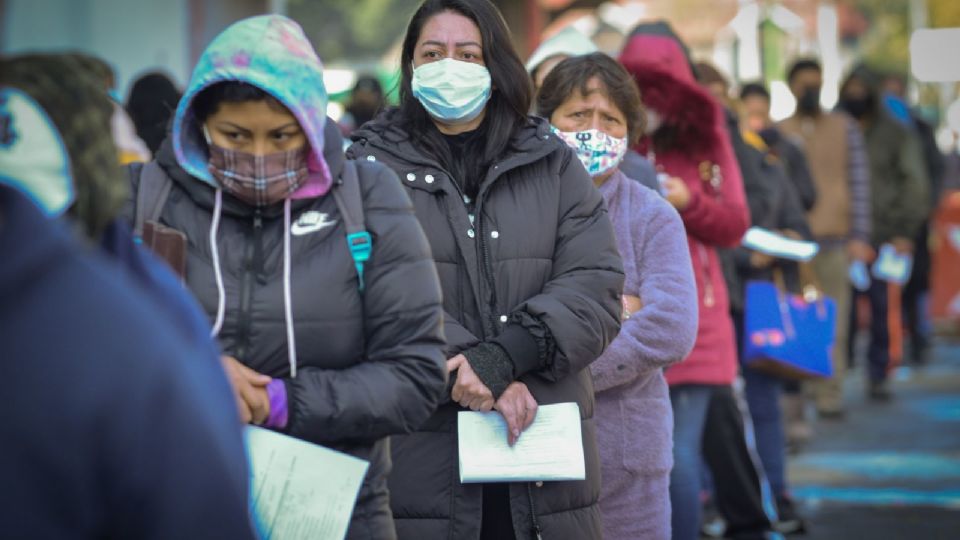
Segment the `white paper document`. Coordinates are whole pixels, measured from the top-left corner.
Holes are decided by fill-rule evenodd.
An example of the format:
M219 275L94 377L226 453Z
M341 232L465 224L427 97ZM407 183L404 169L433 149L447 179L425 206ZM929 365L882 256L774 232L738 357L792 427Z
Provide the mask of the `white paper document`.
M523 433L512 448L508 443L506 422L498 412L458 412L458 430L460 477L461 483L495 482L585 480L585 466L581 432L581 421L578 403L562 403L538 407L534 423Z
M909 279L911 274L913 261L912 256L908 254L900 254L892 244L884 244L880 249L879 255L877 260L873 266L873 275L880 280L891 282L900 285L905 285Z
M813 258L819 251L819 246L814 242L795 240L769 230L757 227L750 227L742 240L741 245L746 248L779 258L801 262L806 262Z
M246 436L253 477L252 496L254 509L262 538L266 540L291 540L308 539L341 540L345 537L358 492L368 466L367 462L342 453L264 429L251 426L247 428Z

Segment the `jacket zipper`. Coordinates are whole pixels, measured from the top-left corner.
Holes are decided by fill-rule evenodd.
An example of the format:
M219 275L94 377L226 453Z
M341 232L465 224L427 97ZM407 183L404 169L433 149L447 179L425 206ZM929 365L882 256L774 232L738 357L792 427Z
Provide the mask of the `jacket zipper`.
M252 229L253 242L248 243L245 250L245 259L244 270L241 282L241 293L238 320L237 339L238 343L236 355L242 363L250 345L251 309L253 290L257 277L258 269L261 263L255 260L262 250L259 244L262 240L262 231L263 227L261 210L257 209L254 214Z
M499 311L495 285L493 274L492 262L490 254L489 245L481 217L481 208L483 199L481 197L475 209L476 215L475 219L476 221L477 241L479 242L480 262L480 272L488 289L487 294L490 304L487 319L489 326L489 337L493 336L497 329L498 315Z
M489 189L495 179L482 184L476 198L473 211L474 221L471 225L475 232L475 240L478 242L481 280L481 294L485 292L482 289L484 282L489 289L488 295L492 303L488 313L484 320L488 337L492 337L497 327L498 310L494 284L491 259L482 224L482 206L484 192ZM432 167L441 172L452 180L453 176L436 162L425 159L414 163L415 165ZM403 160L408 160L410 156L401 156L396 154L388 149L377 144L370 144L371 147L376 148ZM464 193L455 181L450 181L456 191L460 200L464 200Z

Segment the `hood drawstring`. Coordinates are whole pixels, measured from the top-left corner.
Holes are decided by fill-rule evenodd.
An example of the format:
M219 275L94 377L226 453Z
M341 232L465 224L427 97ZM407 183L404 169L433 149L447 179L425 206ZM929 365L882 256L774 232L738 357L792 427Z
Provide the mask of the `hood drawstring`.
M211 337L217 337L222 327L224 321L226 297L219 257L219 253L217 241L217 237L222 211L222 190L218 188L216 191L214 212L209 237L212 258L218 295L218 305L216 318L211 333Z
M288 345L288 355L290 366L291 378L296 378L297 366L296 348L292 309L291 280L291 258L290 249L291 235L290 231L291 227L291 201L288 197L284 202L284 239L283 272L284 300L285 321Z
M283 265L283 289L285 322L288 345L288 353L291 377L296 378L297 367L296 347L292 311L291 276L290 234L291 222L291 201L288 197L284 203L284 242ZM217 315L211 333L211 337L216 337L222 328L224 322L226 297L219 257L217 238L222 211L222 189L216 189L215 205L209 238L218 295Z

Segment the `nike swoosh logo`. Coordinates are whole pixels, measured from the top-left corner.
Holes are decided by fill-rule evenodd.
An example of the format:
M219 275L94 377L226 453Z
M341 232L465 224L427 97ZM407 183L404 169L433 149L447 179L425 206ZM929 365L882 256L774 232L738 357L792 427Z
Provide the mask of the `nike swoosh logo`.
M303 214L298 219L291 227L291 233L295 236L300 236L316 232L332 226L336 224L337 220L330 220L328 214L312 211Z

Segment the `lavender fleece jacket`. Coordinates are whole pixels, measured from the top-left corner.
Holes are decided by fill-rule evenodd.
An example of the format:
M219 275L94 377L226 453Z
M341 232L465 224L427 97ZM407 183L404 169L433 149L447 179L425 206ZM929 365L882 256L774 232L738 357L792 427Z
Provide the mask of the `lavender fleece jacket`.
M667 474L672 466L672 411L663 369L684 359L694 346L698 321L698 301L684 225L675 209L657 193L628 178L618 171L600 187L614 226L626 276L624 294L641 297L643 307L622 324L621 331L599 359L590 365L596 392L596 420L601 458L605 474L623 470L635 475Z

